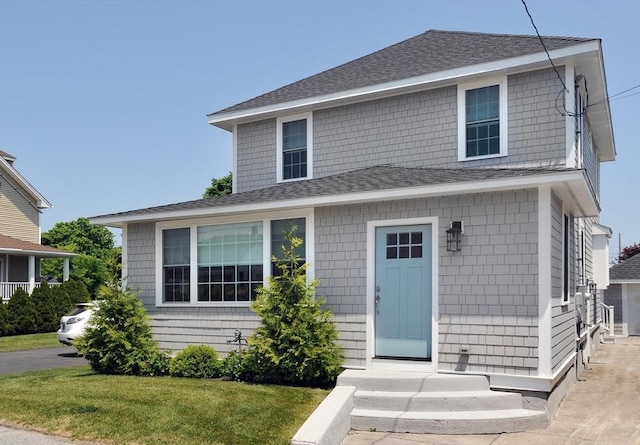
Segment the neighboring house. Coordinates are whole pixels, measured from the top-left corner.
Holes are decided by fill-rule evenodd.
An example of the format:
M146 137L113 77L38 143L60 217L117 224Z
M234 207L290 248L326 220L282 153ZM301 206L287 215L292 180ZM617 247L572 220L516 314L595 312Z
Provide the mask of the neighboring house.
M30 293L36 287L40 285L40 259L45 258L64 258L64 280L68 279L69 269L69 259L75 255L47 246L40 245L40 215L43 210L51 207L50 203L17 171L14 165L16 158L4 151L0 151L0 298L4 301L8 300L16 289L21 287Z
M95 217L93 223L123 228L123 255L129 287L138 290L151 315L155 336L165 348L178 350L191 343L207 343L225 352L236 328L247 335L259 322L248 306L272 269L271 256L278 254L283 230L295 224L306 243L301 253L336 319L348 369L403 370L487 376L491 387L522 392L531 405L552 414L601 339L599 309L608 269L606 260L607 228L600 225L600 163L616 159L600 39L544 37L554 68L537 37L440 31L429 31L395 45L209 115L209 123L233 134L233 194Z
M626 336L633 335L640 335L640 253L610 268L610 286L605 292L604 297L605 303L614 307L614 312L616 335Z

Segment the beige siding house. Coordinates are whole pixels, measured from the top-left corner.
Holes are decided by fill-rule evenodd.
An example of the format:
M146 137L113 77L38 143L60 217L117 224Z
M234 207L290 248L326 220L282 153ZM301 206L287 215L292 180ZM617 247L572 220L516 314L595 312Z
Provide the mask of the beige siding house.
M68 280L69 259L73 254L40 244L40 215L43 210L52 206L16 169L14 165L16 158L0 149L0 296L3 302L8 300L16 289L20 287L30 292L40 283L40 259L53 257L64 258L65 270L64 278Z
M428 31L400 43L209 115L209 124L233 133L233 195L94 217L94 223L123 228L123 254L129 286L138 290L151 315L154 332L163 347L178 350L192 343L205 343L227 352L235 328L247 335L259 322L249 307L257 289L271 273L271 255L277 253L283 229L295 225L306 243L303 256L338 324L347 369L337 385L355 389L347 399L356 404L346 424L348 428L425 432L488 432L527 429L548 420L591 356L602 335L599 312L605 280L608 267L596 250L606 248L606 242L592 242L607 229L600 225L599 163L616 159L600 40L596 39L544 37L554 69L538 37L439 31ZM393 392L421 394L430 385L453 395L462 387L480 391L517 393L514 406L492 415L475 413L469 400L426 415L437 403L412 411L400 396L397 408L384 411ZM445 376L455 383L428 384Z

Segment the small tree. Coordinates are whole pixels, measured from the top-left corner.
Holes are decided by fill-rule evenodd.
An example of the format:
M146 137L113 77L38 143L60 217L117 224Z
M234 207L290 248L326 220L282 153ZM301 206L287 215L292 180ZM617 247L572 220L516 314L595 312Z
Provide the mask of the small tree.
M315 298L318 280L307 283L306 270L308 264L300 264L300 258L296 256L295 251L303 243L302 239L295 237L295 225L290 232L286 233L281 258L273 258L281 275L269 277L268 285L258 290L258 296L251 309L261 317L261 324L248 339L249 345L246 360L246 369L253 374L252 380L265 382L324 387L333 384L340 371L343 358L342 349L336 344L337 330L333 322L331 312L322 308L324 301Z
M233 193L232 192L232 174L230 171L227 175L220 178L216 178L212 179L210 187L207 187L203 195L203 198L210 198L216 196L221 196Z
M143 304L133 292L121 289L118 283L114 283L101 287L100 292L100 298L90 321L90 326L86 329L85 334L76 341L75 345L79 353L87 359L94 371L105 374L150 375L159 375L168 373L168 356L160 352L158 344L153 340L148 315Z
M618 259L619 262L622 262L636 255L640 254L640 244L633 244L633 245L625 247L622 251Z

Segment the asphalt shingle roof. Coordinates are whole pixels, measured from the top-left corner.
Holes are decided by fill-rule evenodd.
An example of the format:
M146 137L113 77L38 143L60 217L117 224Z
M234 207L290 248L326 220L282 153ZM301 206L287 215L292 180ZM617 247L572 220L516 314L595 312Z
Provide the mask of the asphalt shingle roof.
M21 250L37 252L50 253L55 253L59 254L64 253L69 253L53 247L30 242L22 240L12 237L4 235L0 235L0 250L4 249L13 250Z
M630 258L625 261L615 265L610 268L610 279L615 280L624 280L629 279L631 280L636 279L640 280L640 253Z
M209 116L223 113L244 110L329 94L428 74L460 67L501 60L545 51L537 36L495 34L430 30L421 34L370 54L240 103L213 113ZM595 39L567 37L543 37L547 49L551 51Z
M382 165L316 179L282 183L271 187L245 192L154 207L98 216L93 218L146 215L177 211L212 208L306 198L347 194L352 193L399 189L412 187L469 182L494 179L503 179L575 170L558 168L500 168L472 169L410 168Z

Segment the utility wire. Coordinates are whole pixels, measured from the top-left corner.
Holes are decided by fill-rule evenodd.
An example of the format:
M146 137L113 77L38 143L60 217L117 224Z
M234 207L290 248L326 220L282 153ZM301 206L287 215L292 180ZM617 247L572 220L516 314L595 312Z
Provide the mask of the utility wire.
M610 101L615 98L621 99L624 98L639 94L638 92L625 96L621 97L617 97L625 93L626 93L640 87L640 84L639 84L632 87L618 93L610 96L604 99L594 103L587 106L587 108L600 104L607 101Z
M534 29L538 38L541 43L546 54L553 68L565 91L569 92L564 81L560 75L551 57L543 39L540 34L537 27L534 22L533 18L529 11L525 0L521 0L522 3Z

